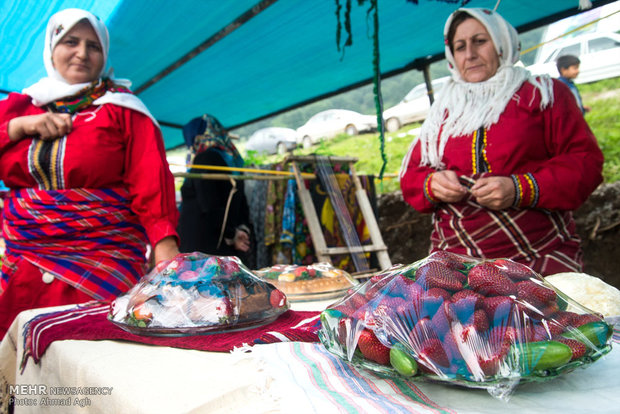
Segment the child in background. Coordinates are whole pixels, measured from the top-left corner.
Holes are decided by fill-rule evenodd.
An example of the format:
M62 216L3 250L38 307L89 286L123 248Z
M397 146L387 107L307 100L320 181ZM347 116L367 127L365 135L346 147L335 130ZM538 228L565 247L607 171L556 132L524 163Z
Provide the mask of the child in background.
M560 75L559 80L565 83L569 87L575 98L583 114L590 111L590 107L584 107L579 91L573 81L579 74L580 61L575 55L562 55L556 61L556 65Z

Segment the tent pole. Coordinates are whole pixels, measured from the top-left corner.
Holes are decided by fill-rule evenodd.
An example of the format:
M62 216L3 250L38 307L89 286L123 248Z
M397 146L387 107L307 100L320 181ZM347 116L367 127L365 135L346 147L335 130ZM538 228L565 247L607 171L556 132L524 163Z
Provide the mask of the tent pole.
M432 105L434 101L434 95L431 78L430 77L430 64L425 64L422 69L426 86L427 90L428 97L430 102L430 105Z

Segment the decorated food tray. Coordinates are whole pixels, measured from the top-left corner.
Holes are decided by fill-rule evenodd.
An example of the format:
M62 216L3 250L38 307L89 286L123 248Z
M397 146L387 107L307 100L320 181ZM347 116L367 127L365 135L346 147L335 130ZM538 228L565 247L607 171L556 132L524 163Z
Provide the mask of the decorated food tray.
M112 302L108 319L129 332L142 335L163 336L176 336L213 333L251 328L272 322L290 307L286 295L272 285L258 278L234 256L212 256L199 253L183 253L168 261L162 262L127 292L117 298Z
M285 293L289 300L294 301L329 299L343 296L349 289L360 284L344 270L339 269L328 263L315 263L311 265L293 265L279 264L255 271L256 275L272 284Z
M551 285L528 267L506 259L480 260L444 252L437 252L424 259L407 266L399 265L375 275L369 280L326 309L321 315L322 327L318 337L329 351L346 361L384 375L487 389L492 396L502 399L508 398L519 382L548 380L580 367L586 367L610 351L611 326L598 315L581 306Z

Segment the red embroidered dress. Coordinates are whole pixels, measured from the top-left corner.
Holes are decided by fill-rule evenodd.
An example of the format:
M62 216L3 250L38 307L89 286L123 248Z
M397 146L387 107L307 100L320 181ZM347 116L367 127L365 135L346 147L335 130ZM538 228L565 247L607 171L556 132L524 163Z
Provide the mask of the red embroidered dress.
M580 271L582 264L580 245L571 211L577 209L600 183L603 157L595 138L576 105L570 91L562 84L554 80L554 104L545 110L540 110L540 93L533 100L533 86L526 81L505 108L497 123L486 130L481 129L470 135L449 138L442 159L446 169L453 170L461 177L461 183L470 188L479 174L487 174L512 177L517 193L514 207L499 212L482 207L470 195L458 203L437 203L430 191L430 175L436 169L420 165L420 144L414 146L401 183L404 199L419 212L433 212L434 229L431 236L431 251L445 250L482 258L506 257L523 263L544 274L550 274L562 271Z
M33 106L28 95L10 94L6 100L0 102L0 178L11 189L5 210L5 234L7 245L7 259L3 268L0 293L5 289L12 275L23 259L53 274L58 278L97 299L109 299L126 290L144 274L146 243L155 244L165 237L175 236L178 214L175 203L173 178L168 167L160 131L147 116L137 111L110 104L86 107L73 115L72 131L65 137L50 141L27 138L10 143L7 129L9 121L15 117L42 113L46 109Z

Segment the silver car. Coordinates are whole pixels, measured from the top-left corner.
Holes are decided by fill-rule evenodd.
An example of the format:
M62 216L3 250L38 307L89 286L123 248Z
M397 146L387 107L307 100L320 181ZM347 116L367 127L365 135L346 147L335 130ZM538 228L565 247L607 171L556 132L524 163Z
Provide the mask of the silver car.
M259 153L276 154L283 154L297 147L296 131L290 128L276 127L269 127L267 128L259 129L252 134L245 146L246 151L247 150L255 151Z
M430 108L430 103L425 82L415 86L399 103L383 112L383 118L385 121L385 127L388 132L393 132L398 130L404 125L415 122L424 120L426 117ZM441 91L451 77L447 76L432 81L433 93L435 98L440 95Z
M593 32L581 35L558 42L553 48L548 48L539 55L535 63L527 68L534 75L547 74L555 78L559 77L556 65L557 57L565 55L574 55L580 59L580 72L574 83L587 83L609 78L620 76L620 33Z
M375 115L364 115L354 111L341 109L332 109L317 113L313 116L302 126L297 129L297 139L299 144L307 148L325 138L331 138L341 133L345 133L349 135L356 135L361 132L376 130L377 126L377 120Z

